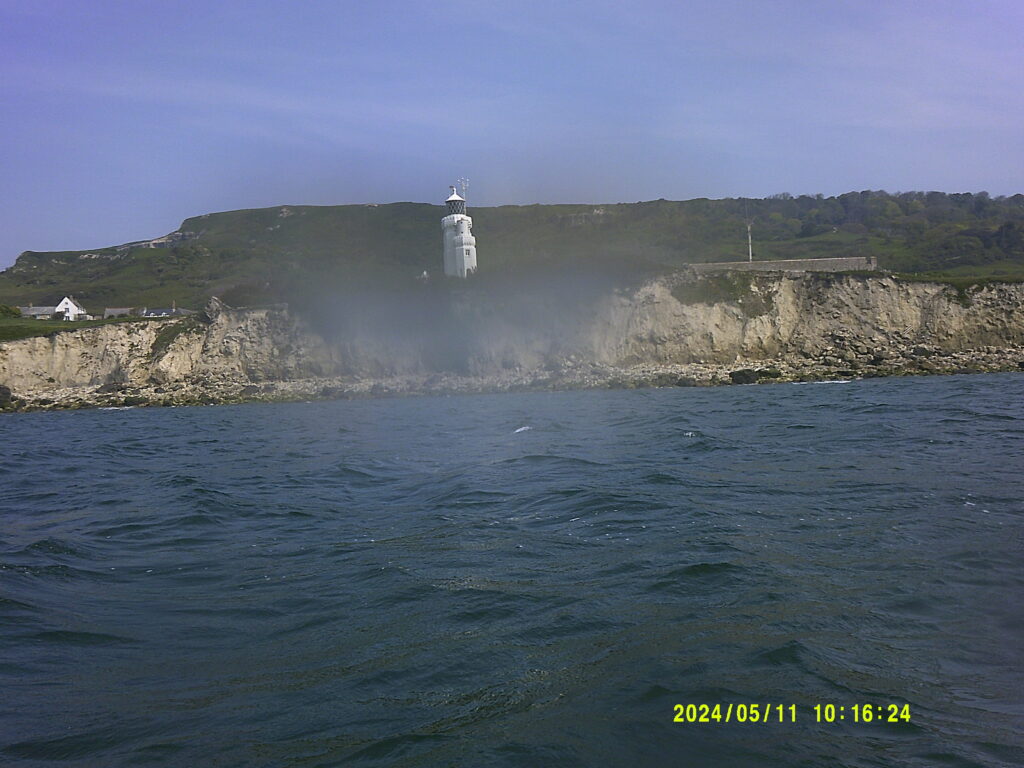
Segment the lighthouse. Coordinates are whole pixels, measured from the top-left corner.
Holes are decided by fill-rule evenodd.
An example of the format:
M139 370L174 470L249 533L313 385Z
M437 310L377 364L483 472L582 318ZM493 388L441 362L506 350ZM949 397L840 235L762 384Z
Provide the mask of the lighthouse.
M450 186L451 194L446 200L447 212L442 221L444 256L444 271L447 276L464 278L476 271L477 266L475 240L471 232L472 220L466 213L466 200L457 193L455 187Z

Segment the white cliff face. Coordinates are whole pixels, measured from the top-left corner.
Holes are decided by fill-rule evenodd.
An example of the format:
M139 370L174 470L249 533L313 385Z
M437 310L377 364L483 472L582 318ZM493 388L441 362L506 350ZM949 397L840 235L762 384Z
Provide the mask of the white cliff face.
M603 364L624 365L649 362L665 363L754 361L783 356L816 357L835 351L869 356L891 353L908 345L926 344L943 353L1024 342L1024 284L992 284L962 296L945 284L904 282L885 277L797 275L756 278L738 298L712 303L681 300L674 294L675 280L665 280L647 284L630 297L615 297L593 327L587 345L593 358Z
M24 391L49 388L97 385L113 382L137 381L148 376L147 358L161 322L116 324L56 333L46 337L34 337L0 344L0 379L15 391Z
M50 336L18 340L0 344L0 380L15 391L36 391L57 388L96 386L110 383L136 386L184 381L199 382L210 380L246 382L319 376L334 374L337 363L333 350L282 309L223 310L202 321L197 315L183 319L120 323L56 333Z
M283 308L229 310L215 306L204 315L159 321L119 323L0 343L0 382L18 394L41 396L51 389L93 387L109 384L137 387L295 381L335 376L361 377L382 375L390 353L411 361L403 367L392 364L390 374L428 374L444 365L455 365L462 373L480 377L563 366L674 366L690 364L744 365L764 360L807 362L838 368L884 365L919 348L931 355L1024 345L1024 284L992 284L961 294L942 284L897 281L891 278L835 274L758 275L719 279L719 292L704 290L696 276L678 275L655 280L633 290L610 293L568 307L539 298L535 306L496 308L487 300L464 294L458 300L457 322L466 332L454 354L445 357L417 354L399 344L392 349L371 337L342 339L333 347Z
M249 382L314 377L334 374L337 367L335 355L322 339L282 309L222 310L208 323L197 321L191 323L162 350L156 350L150 368L150 376L157 381L174 381L184 378L214 378L231 381Z

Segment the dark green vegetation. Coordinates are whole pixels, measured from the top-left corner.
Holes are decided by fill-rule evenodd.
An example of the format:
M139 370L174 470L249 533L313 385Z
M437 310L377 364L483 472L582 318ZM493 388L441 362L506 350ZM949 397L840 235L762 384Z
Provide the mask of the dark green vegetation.
M743 259L746 255L746 219L752 218L756 259L776 259L876 255L882 268L951 282L1024 279L1024 195L996 198L979 194L865 192L834 197L777 195L766 199L665 201L603 205L537 205L471 209L479 242L480 273L476 283L506 284L512 278L526 281L554 270L564 275L599 273L618 280L648 275L688 263ZM230 305L249 305L284 300L299 309L370 291L401 292L424 270L440 274L442 207L424 204L400 203L376 206L292 206L211 214L185 220L175 238L156 247L129 245L84 252L25 253L0 278L0 302L12 304L55 302L70 293L95 313L107 306L201 306L209 295L217 295Z

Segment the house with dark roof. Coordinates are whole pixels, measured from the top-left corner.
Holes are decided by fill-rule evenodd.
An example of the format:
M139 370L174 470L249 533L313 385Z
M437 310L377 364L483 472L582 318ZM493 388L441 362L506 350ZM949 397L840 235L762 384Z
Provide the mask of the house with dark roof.
M56 305L50 306L19 306L18 308L22 317L29 317L35 319L51 319L56 311Z
M132 307L109 307L104 310L103 319L121 317L126 317L135 314L136 309Z

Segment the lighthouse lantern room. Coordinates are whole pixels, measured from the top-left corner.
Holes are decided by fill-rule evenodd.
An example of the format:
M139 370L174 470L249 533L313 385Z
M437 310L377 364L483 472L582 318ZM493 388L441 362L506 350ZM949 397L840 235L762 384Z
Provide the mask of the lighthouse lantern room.
M472 219L466 213L466 200L457 193L455 186L450 186L451 194L446 200L447 212L442 221L444 252L444 271L446 275L463 278L477 270L475 239L472 234Z

